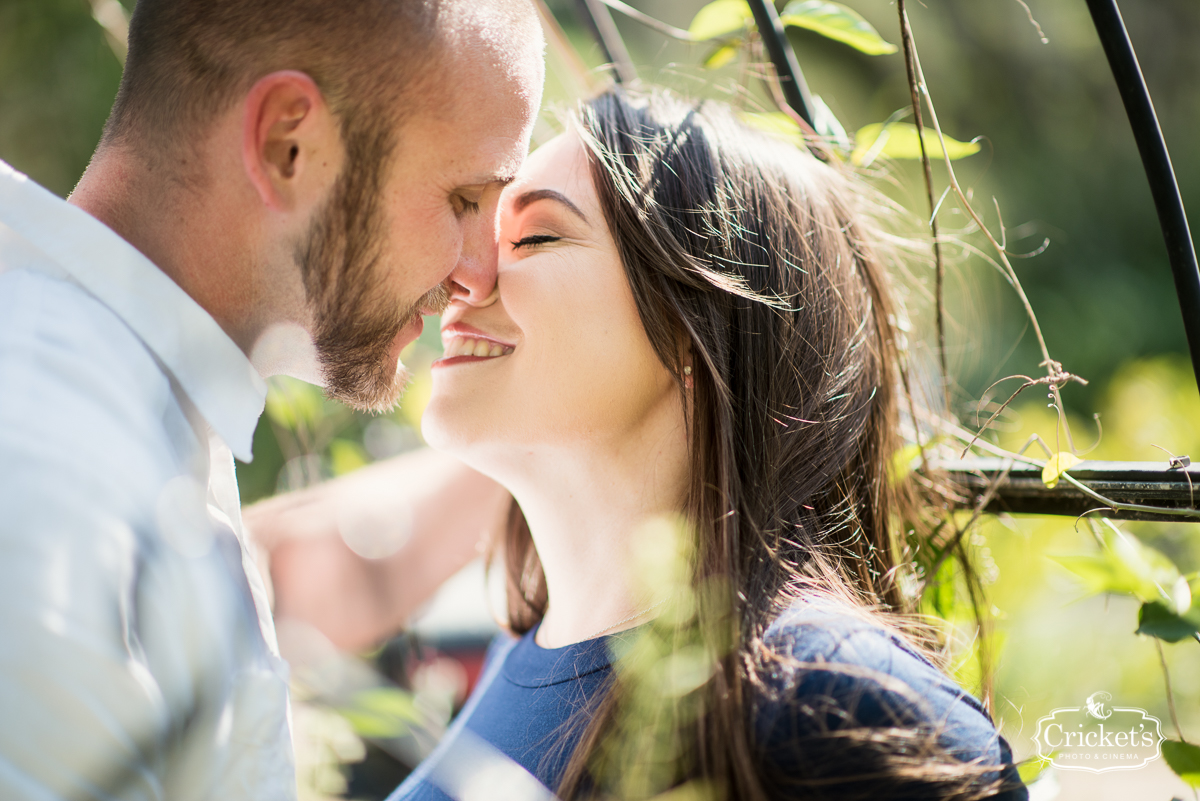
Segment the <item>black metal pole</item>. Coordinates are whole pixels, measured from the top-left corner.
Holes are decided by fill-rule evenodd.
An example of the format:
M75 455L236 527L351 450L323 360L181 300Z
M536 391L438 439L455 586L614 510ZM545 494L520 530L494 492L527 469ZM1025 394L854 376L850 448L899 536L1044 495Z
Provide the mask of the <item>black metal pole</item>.
M606 61L612 65L615 79L618 83L630 83L636 80L636 70L609 10L600 0L576 0L577 9L602 50Z
M1013 464L1004 458L972 458L964 460L934 462L935 469L943 470L954 484L967 490L966 508L972 507L991 489L993 499L984 511L1047 515L1077 516L1103 509L1102 517L1132 520L1170 520L1195 523L1200 522L1195 516L1170 515L1171 511L1194 512L1200 499L1200 464L1169 468L1166 462L1115 462L1085 461L1070 470L1070 475L1092 491L1115 503L1128 506L1118 510L1107 507L1065 480L1048 489L1041 478L1041 467L1023 463ZM1166 514L1155 514L1156 508Z
M749 0L749 5L753 13L756 25L775 69L785 101L810 127L815 128L812 110L813 106L809 91L772 0Z
M1160 222L1172 270L1195 375L1200 387L1200 270L1181 197L1164 138L1134 50L1115 0L1087 0L1088 6L1126 109L1148 180Z

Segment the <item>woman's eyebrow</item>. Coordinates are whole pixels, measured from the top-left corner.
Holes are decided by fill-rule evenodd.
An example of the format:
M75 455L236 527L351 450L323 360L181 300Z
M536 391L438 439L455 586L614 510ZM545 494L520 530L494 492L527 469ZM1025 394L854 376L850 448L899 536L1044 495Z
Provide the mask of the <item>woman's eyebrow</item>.
M513 206L514 210L519 212L533 203L543 200L554 200L565 206L587 224L587 219L583 212L567 197L556 190L548 189L536 189L523 192L514 199Z

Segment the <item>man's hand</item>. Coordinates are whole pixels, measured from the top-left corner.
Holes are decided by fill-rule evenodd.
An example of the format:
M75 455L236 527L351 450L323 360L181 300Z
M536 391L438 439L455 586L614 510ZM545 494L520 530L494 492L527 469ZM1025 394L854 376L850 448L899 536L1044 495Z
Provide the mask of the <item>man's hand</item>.
M481 553L486 543L503 526L511 498L505 489L452 458L426 449L381 462L316 487L272 498L244 510L245 529L268 559L262 566L274 585L276 619L297 618L315 627L339 647L348 650L364 650L395 634L444 581Z

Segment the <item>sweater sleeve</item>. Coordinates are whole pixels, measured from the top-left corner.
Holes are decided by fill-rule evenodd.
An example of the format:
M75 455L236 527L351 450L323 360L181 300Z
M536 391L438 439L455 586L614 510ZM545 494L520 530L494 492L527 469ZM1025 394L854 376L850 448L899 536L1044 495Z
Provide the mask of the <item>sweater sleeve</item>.
M910 799L995 797L1009 801L1024 801L1028 795L1017 777L1009 746L998 733L981 704L892 633L867 620L827 604L801 604L785 612L767 631L768 660L763 670L762 692L755 711L755 728L764 762L762 772L775 798Z

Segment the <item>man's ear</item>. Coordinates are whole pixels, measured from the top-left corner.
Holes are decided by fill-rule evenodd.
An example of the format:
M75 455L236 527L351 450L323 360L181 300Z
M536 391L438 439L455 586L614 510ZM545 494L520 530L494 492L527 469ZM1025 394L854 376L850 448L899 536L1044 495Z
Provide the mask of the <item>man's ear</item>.
M288 212L308 205L324 195L340 165L341 145L336 122L315 82L305 73L290 70L272 73L258 80L250 90L243 103L242 134L242 156L247 175L264 204L275 211Z

